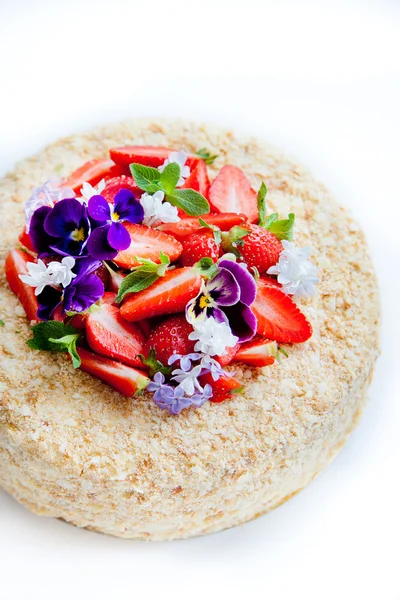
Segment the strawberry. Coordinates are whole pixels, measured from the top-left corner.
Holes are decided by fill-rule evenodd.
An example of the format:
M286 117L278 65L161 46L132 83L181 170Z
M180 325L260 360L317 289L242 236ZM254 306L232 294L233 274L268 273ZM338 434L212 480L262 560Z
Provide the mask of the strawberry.
M221 355L215 356L215 359L219 362L221 366L225 366L229 364L234 360L239 349L241 345L241 344L237 343L234 347L227 347L226 350L225 354Z
M220 247L216 242L212 231L205 228L197 232L192 234L184 239L182 243L183 249L180 259L182 266L192 266L204 257L209 257L215 262L217 261L220 255Z
M28 274L27 265L28 262L33 262L32 256L18 249L14 249L9 252L5 261L5 274L10 287L13 293L17 296L23 307L29 320L32 321L38 321L37 314L38 306L38 302L34 292L34 288L24 283L19 279L19 275L24 275Z
M110 156L115 163L127 167L133 163L137 163L155 168L161 166L168 157L174 150L170 148L153 146L124 146L110 149ZM196 166L200 159L195 156L189 156L187 162L187 163L191 169Z
M146 319L143 319L137 322L138 327L139 326L143 333L146 339L150 336L151 330L152 329L150 320Z
M111 178L107 180L105 188L101 193L102 196L105 197L108 202L112 203L116 194L122 189L126 189L131 190L137 200L144 193L136 186L135 181L132 177L125 175L120 175L120 176Z
M72 188L77 194L85 181L92 185L96 185L102 179L108 177L115 177L123 174L126 170L117 165L111 160L103 158L90 160L76 170L64 181L63 186Z
M198 218L194 217L182 218L178 223L166 223L158 227L159 230L174 236L176 238L181 241L186 237L203 228ZM216 226L223 231L229 231L233 226L245 224L246 216L233 213L227 213L225 214L206 214L201 217L207 224Z
M101 304L115 305L115 301L117 294L114 292L110 291L106 291L103 295L102 299L101 300Z
M19 241L22 246L27 250L31 252L36 254L36 252L33 246L32 241L29 234L27 233L26 228L25 226L23 230L21 233L18 238Z
M277 263L280 255L283 250L282 242L271 232L257 225L246 225L243 227L251 232L240 239L239 252L249 268L256 267L260 273L266 272L269 268ZM233 229L229 234L224 236L226 240L230 238L231 242L235 240L235 234ZM228 249L226 245L224 249Z
M113 292L118 293L119 288L123 280L126 276L126 274L119 270L115 271L111 269L109 269L109 280L108 289Z
M232 398L235 394L239 394L243 391L243 387L240 381L233 377L227 374L223 375L215 382L210 373L208 373L199 377L199 381L202 386L209 384L213 390L213 395L210 399L211 402L220 403L228 399Z
M98 355L82 348L77 348L78 354L82 362L80 368L83 371L90 374L95 377L108 384L121 394L127 397L131 397L136 391L145 389L150 381L142 371L136 369L113 360Z
M158 263L160 262L160 253L161 251L168 256L171 262L175 261L181 255L182 249L182 245L173 237L161 231L143 225L133 224L126 221L125 226L129 233L131 238L131 245L125 250L119 252L113 261L119 266L128 269L141 264L135 257L139 257L148 259Z
M101 306L95 308L88 316L86 322L86 336L88 344L93 351L104 356L118 360L132 366L141 367L142 363L138 355L143 352L143 347L145 339L141 329L135 324L129 323L121 317L119 309L111 304L107 303L108 297Z
M255 367L263 367L274 363L277 350L277 346L276 342L268 340L264 338L257 338L242 344L235 357L236 360Z
M187 303L198 294L201 286L201 277L194 269L187 267L167 271L164 277L160 277L156 282L146 289L133 295L125 301L120 310L122 317L129 321L136 321L160 315L178 313L184 311Z
M269 284L267 279L261 277L258 282L257 287L257 294L255 302L250 306L257 318L257 333L271 340L286 343L301 343L306 341L312 336L312 328L307 319L290 297L282 292L279 288L274 285Z
M227 212L244 213L250 222L256 222L258 218L257 194L252 188L246 176L238 167L228 165L223 167L209 189L209 198L211 209L215 212L225 213Z
M197 164L192 170L189 176L186 180L182 188L189 188L197 191L205 197L208 198L209 194L210 184L207 171L207 166L204 160L200 159Z
M189 334L193 331L193 327L186 319L184 315L175 315L164 320L154 327L145 345L145 353L147 357L153 347L155 351L156 359L167 366L169 357L173 354L180 354L184 355L193 352L195 342L188 339Z

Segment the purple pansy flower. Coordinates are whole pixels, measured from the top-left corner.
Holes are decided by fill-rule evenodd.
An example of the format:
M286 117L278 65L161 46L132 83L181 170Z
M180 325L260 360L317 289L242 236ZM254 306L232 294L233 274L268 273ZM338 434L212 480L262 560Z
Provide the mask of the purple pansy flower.
M218 263L219 268L215 276L203 285L199 295L188 303L186 310L187 320L192 323L212 317L217 321L229 324L233 335L238 337L240 342L248 341L256 334L257 320L250 307L256 296L256 284L252 276L244 265L225 259Z
M123 224L124 220L135 224L143 221L144 215L144 210L131 191L126 189L122 189L115 195L114 204L108 203L106 199L100 195L95 195L90 198L88 205L89 215L99 226L94 229L88 241L88 251L92 257L102 260L112 260L118 253L118 251L124 250L129 247L131 241L129 233Z
M40 320L49 320L58 306L62 305L62 309L63 315L67 311L83 312L100 299L104 293L104 285L99 277L94 272L100 267L101 262L88 257L77 260L76 264L73 270L76 276L67 287L63 290L48 286L47 285L38 297L39 308L37 313Z
M70 255L74 257L78 257L86 253L86 246L90 231L90 224L86 207L74 198L60 200L53 208L45 206L41 207L35 211L32 217L30 225L30 236L35 250L41 255L55 253L65 256Z

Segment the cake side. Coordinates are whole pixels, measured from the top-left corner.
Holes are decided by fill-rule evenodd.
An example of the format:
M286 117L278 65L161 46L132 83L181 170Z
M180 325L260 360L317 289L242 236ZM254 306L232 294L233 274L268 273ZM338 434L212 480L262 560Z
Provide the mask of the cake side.
M377 332L379 312L376 282L364 238L357 225L302 168L282 154L254 140L240 138L221 130L193 124L136 121L63 140L24 162L1 182L1 261L22 227L21 204L32 186L47 178L55 166L63 176L88 158L105 155L109 147L132 142L194 149L203 146L220 153L216 168L227 162L238 165L248 174L256 188L262 179L268 184L268 207L281 213L296 212L299 244L312 246L323 277L318 296L303 306L314 327L314 337L300 348L294 348L281 368L260 370L238 367L239 376L246 384L243 396L219 406L208 405L177 420L159 411L144 398L127 400L87 375L74 373L67 360L26 350L25 340L30 336L26 320L1 271L0 314L5 322L1 337L0 424L0 484L37 512L60 517L76 524L128 537L157 539L183 537L217 530L247 520L279 503L309 482L323 467L344 440L363 402L364 390L378 352Z

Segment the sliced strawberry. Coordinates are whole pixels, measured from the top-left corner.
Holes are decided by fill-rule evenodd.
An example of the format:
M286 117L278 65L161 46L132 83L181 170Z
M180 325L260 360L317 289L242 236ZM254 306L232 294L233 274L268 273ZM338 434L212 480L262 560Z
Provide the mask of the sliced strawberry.
M121 307L121 314L127 321L138 321L145 318L151 318L155 316L183 312L189 300L196 296L200 289L201 285L201 277L194 269L187 267L167 271L165 276L160 278L152 285L148 288L131 296Z
M129 366L93 353L82 348L78 348L77 351L82 362L80 369L85 372L90 374L108 384L121 394L127 397L131 397L136 391L145 389L150 381L143 372Z
M108 291L104 293L102 298L101 300L101 304L115 305L115 300L117 295L116 293L111 291Z
M115 271L110 269L109 272L109 282L108 286L109 290L113 292L118 293L119 288L123 280L126 276L126 274L119 270Z
M159 230L172 235L179 240L181 240L202 228L198 218L194 217L184 218L180 221L176 223L166 223L158 227ZM247 218L245 215L239 215L235 213L215 214L210 213L201 217L207 224L216 226L223 231L227 231L236 225L243 225Z
M209 384L213 390L213 395L210 399L211 402L220 403L233 397L237 394L239 394L243 391L243 387L240 381L229 375L222 375L216 382L212 377L211 373L200 376L199 381L202 386Z
M170 148L154 146L125 146L123 147L112 148L110 151L110 155L113 161L119 165L128 166L133 163L137 163L155 168L160 167L174 150ZM198 156L189 155L187 160L187 164L191 169L195 167L200 160Z
M225 366L229 364L234 360L237 353L241 345L242 344L237 344L233 347L227 347L226 350L225 354L221 355L215 356L216 360L222 365L220 366Z
M277 350L277 346L276 342L268 340L264 338L258 338L242 344L235 357L235 360L240 361L248 365L259 367L263 367L274 363Z
M312 328L307 319L290 297L283 293L279 288L274 285L269 284L267 280L262 277L258 280L256 301L250 306L257 318L257 333L271 340L286 343L299 343L307 341L312 336Z
M120 361L132 366L141 367L142 363L138 355L143 352L143 348L145 340L142 330L135 324L129 323L121 317L119 309L117 307L107 303L107 298L104 303L89 314L86 323L86 335L87 341L91 349L97 353Z
M13 293L17 296L23 307L29 320L32 321L38 321L37 313L38 307L38 302L34 292L34 288L24 283L19 279L19 275L28 275L27 263L34 262L31 255L18 249L14 249L9 252L5 261L5 274L10 287Z
M21 245L29 251L33 253L36 253L35 249L34 249L32 241L30 236L27 232L25 226L23 230L21 233L18 238Z
M65 180L63 186L72 188L77 194L85 181L92 185L96 185L102 179L108 177L115 177L127 172L126 169L122 169L111 160L109 159L102 158L89 161L76 170Z
M133 193L136 199L139 199L144 192L136 186L135 181L132 177L125 175L121 175L118 177L114 177L107 180L105 188L101 193L102 196L105 197L108 202L112 203L116 194L122 189L127 189Z
M204 228L198 232L190 235L182 240L183 250L180 259L181 266L192 266L203 258L206 257L211 258L215 263L218 259L221 251L220 247L215 241L213 232L211 230Z
M249 234L242 238L242 244L239 249L241 255L249 268L256 267L260 273L266 272L270 267L275 265L279 261L279 257L283 249L282 242L271 232L257 225L253 224L244 228L250 230ZM227 234L228 239L230 234Z
M143 319L137 322L138 327L139 326L143 333L146 339L150 336L151 330L152 329L151 325L151 321L148 319Z
M131 245L125 250L119 252L113 261L119 266L128 269L141 264L135 257L145 258L153 261L159 264L161 251L168 256L171 262L177 260L181 254L182 250L182 245L172 236L152 228L143 225L133 224L126 222L125 226L129 233L131 238Z
M235 166L228 165L223 167L211 186L209 192L209 198L211 209L215 212L227 213L226 212L244 213L250 222L256 222L258 218L257 194L252 188L247 178L241 169Z
M157 324L152 331L145 345L145 355L148 356L150 351L154 348L157 360L161 361L164 365L168 365L168 360L172 354L178 354L185 355L194 351L194 344L196 343L188 338L189 334L194 331L192 325L186 319L184 314L170 317Z
M208 199L210 187L210 183L207 170L207 166L204 160L200 159L197 164L192 170L189 176L186 180L182 188L189 188L194 190L198 192Z

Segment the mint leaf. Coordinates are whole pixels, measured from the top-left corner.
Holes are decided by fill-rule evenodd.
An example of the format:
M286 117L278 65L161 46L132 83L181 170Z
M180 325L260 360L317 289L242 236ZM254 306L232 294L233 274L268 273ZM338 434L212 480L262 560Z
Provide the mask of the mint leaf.
M173 205L178 207L185 211L190 216L200 216L204 214L208 214L210 211L210 206L206 198L197 192L191 189L175 189L172 193L166 195L166 200Z
M258 225L265 228L266 218L266 204L265 200L267 192L267 188L264 182L262 182L257 196L257 202L259 217Z
M272 213L265 221L263 227L269 229L270 225L273 223L278 221L279 220L279 216L278 213Z
M71 334L57 339L53 338L49 338L49 342L60 346L60 350L64 350L68 352L72 359L72 363L75 369L80 367L81 363L81 360L77 351L76 346L77 341L80 337L80 333L75 334Z
M159 275L153 271L146 271L143 270L139 271L134 271L125 277L119 288L117 296L115 302L119 304L128 293L136 293L141 291L149 287L156 281L159 279Z
M27 341L27 345L33 349L55 352L63 351L67 351L71 356L74 367L77 368L80 366L80 359L76 350L76 343L81 334L76 328L58 321L45 321L31 327L33 337Z
M173 367L167 367L163 365L160 361L156 359L156 354L154 348L152 348L149 353L147 359L143 354L139 354L139 357L143 364L149 368L149 376L152 377L158 372L160 372L165 375L169 375L172 371Z
M196 155L203 159L207 165L212 165L215 160L218 156L218 154L212 155L208 152L206 148L202 148L196 151Z
M5 326L5 322L4 321L0 319L0 326L4 327Z
M221 244L222 239L221 232L220 228L214 225L209 224L205 221L203 219L199 218L199 222L201 226L209 229L213 231L215 241L218 245Z
M293 237L293 232L295 219L295 215L291 212L288 216L288 219L279 220L276 214L270 216L267 220L265 227L270 231L280 240L286 240L291 241ZM272 220L271 221L271 217L276 217L277 217Z
M157 169L136 163L130 164L131 173L135 180L136 185L141 189L147 191L149 186L160 183L161 173Z
M178 163L169 163L165 168L161 174L160 182L166 194L173 193L179 180L180 176L180 167Z
M147 186L146 191L149 194L153 194L161 190L162 192L162 188L161 184L156 183L152 183Z
M217 273L218 269L217 265L211 258L207 257L203 257L201 260L194 264L194 267L199 274L206 278L210 279Z

